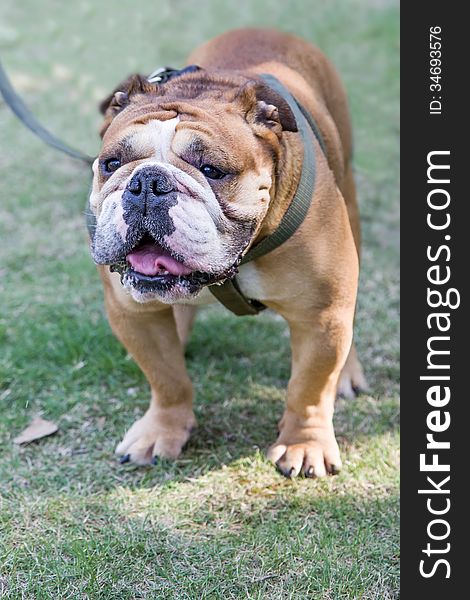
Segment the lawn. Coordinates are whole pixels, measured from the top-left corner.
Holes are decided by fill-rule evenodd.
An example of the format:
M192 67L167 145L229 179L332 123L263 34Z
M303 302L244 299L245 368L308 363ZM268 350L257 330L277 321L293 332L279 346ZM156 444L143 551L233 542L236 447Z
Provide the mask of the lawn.
M90 179L86 168L41 144L0 105L0 597L35 599L258 599L385 600L398 598L398 400L398 236L399 38L397 1L366 0L222 2L218 0L117 2L5 0L0 6L0 50L5 67L37 116L53 131L88 153L97 153L98 101L131 71L149 72L163 63L178 67L196 44L224 30L243 25L273 26L291 31L317 43L335 62L348 89L355 131L355 159L363 226L364 247L357 319L357 343L371 391L353 400L338 399L335 424L344 464L341 475L320 480L286 480L264 459L264 451L275 438L289 372L289 346L285 324L273 314L237 318L218 307L201 311L188 350L188 363L197 393L195 412L200 426L182 459L142 469L120 464L113 453L115 445L148 403L148 388L142 374L112 335L103 311L101 287L87 249L83 212ZM36 414L59 424L57 435L20 448L12 440Z

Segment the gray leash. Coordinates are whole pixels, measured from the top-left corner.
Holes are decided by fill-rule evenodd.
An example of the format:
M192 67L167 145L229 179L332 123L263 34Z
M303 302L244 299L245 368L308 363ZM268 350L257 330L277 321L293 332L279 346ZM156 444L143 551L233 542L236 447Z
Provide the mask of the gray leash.
M73 148L62 141L52 134L41 125L34 116L31 111L15 91L0 61L0 92L6 103L22 123L27 127L44 142L55 149L64 153L73 158L81 161L90 166L94 163L94 158Z

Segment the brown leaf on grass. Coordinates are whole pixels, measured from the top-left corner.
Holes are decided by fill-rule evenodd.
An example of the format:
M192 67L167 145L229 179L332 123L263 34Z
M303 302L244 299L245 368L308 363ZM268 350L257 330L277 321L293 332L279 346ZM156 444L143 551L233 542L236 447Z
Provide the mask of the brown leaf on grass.
M58 427L55 423L45 420L40 417L36 417L30 424L30 425L23 430L13 441L17 444L26 444L31 442L53 434L58 431Z

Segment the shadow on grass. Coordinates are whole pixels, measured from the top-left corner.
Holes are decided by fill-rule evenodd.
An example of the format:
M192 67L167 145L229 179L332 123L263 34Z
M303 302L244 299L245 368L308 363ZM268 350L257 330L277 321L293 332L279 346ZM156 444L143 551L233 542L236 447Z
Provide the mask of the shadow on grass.
M152 469L119 466L113 450L125 431L147 408L149 396L147 384L136 365L128 359L99 313L92 312L92 321L79 320L76 312L55 313L54 320L39 316L36 327L42 331L34 333L31 342L17 347L22 354L10 357L20 368L10 374L10 385L21 392L22 396L7 398L9 419L9 450L3 461L3 481L44 492L82 486L91 490L108 489L124 484L134 488L155 486L168 481L183 481L189 477L196 477L245 457L253 457L258 450L264 451L277 437L277 423L283 412L285 391L290 371L290 353L286 325L268 314L260 318L232 318L217 310L201 314L188 349L188 367L196 389L195 409L199 426L181 458L175 462L163 461ZM338 399L335 422L338 439L343 453L352 445L364 439L384 436L398 428L398 401L393 395L378 399L365 395L353 400ZM10 441L35 411L57 421L61 430L57 436L19 449ZM30 365L37 350L37 338L48 339L41 361L36 361L33 373L22 366ZM38 395L25 403L33 389Z
M189 454L200 452L207 448L217 452L229 447L235 458L256 447L262 448L274 441L277 430L277 423L284 409L285 392L290 374L290 352L287 326L284 322L268 315L263 318L232 319L219 314L207 316L203 322L197 324L189 348L189 368L197 389L196 408L202 416L200 428L188 447ZM335 419L337 434L344 442L351 442L358 436L372 436L395 430L399 427L398 414L398 389L395 394L378 399L373 395L363 394L353 400L338 398L336 404ZM389 389L396 386L396 373L383 369L380 373L383 387Z

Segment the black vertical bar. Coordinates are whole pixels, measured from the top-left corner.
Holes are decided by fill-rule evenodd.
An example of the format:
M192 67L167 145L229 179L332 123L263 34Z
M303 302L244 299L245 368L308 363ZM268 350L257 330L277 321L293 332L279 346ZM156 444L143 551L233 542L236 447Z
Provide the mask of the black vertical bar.
M470 375L470 321L468 297L470 269L470 255L467 242L470 238L470 198L465 184L470 168L470 149L466 146L469 129L468 114L468 26L463 13L464 4L431 0L420 4L413 2L401 3L401 132L402 138L401 161L401 219L402 225L401 274L402 322L401 328L402 432L402 599L449 599L467 597L466 580L470 573L465 545L469 530L466 510L470 503L466 462L470 452L469 392L467 381ZM451 169L431 169L428 176L429 161ZM439 294L454 307L439 305ZM435 471L426 470L434 459L437 466ZM429 355L430 349L451 353ZM439 441L443 446L433 448Z

